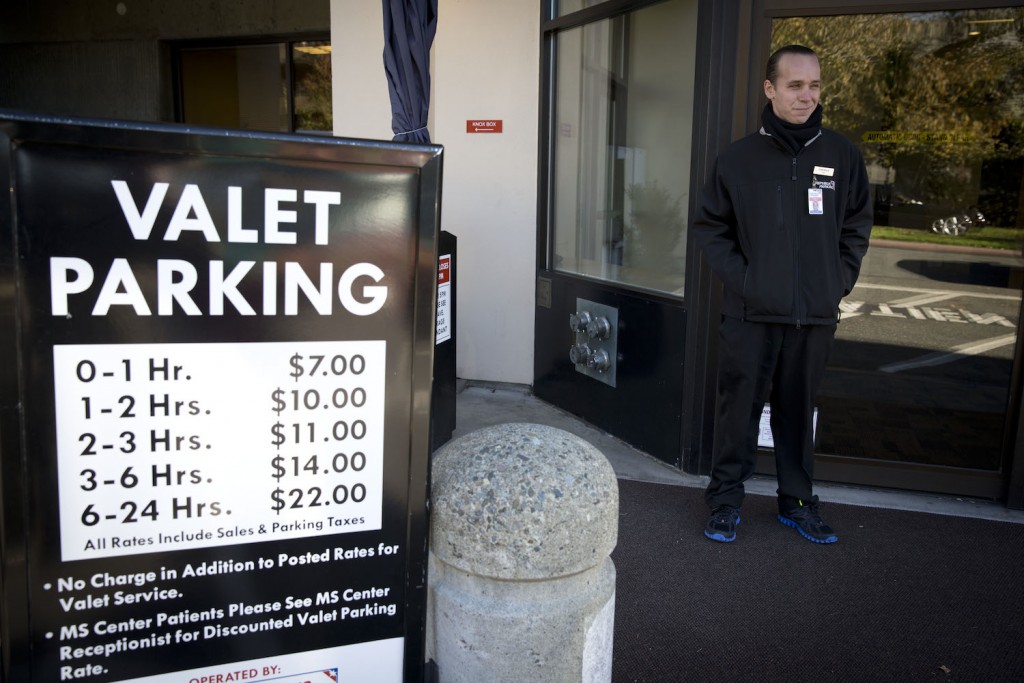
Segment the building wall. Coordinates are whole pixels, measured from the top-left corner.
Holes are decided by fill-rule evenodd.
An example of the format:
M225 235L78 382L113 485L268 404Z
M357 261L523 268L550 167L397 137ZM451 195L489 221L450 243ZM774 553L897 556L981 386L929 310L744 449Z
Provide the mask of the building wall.
M512 0L496 3L473 0L440 0L438 28L432 52L431 141L445 146L442 228L458 237L457 376L467 379L532 384L535 280L540 10L534 0ZM333 58L335 135L390 140L390 107L382 61L382 12L380 0L332 0L331 15ZM466 134L466 121L472 119L501 119L502 134Z
M243 0L177 0L173 2L145 2L131 0L98 4L90 1L36 0L29 2L5 2L0 27L0 106L42 113L149 121L173 121L173 101L168 88L170 67L162 41L328 32L330 24L328 0L278 0L254 3Z
M529 384L533 381L533 313L534 309L540 6L532 0L487 3L479 0L440 0L438 29L432 59L433 82L430 128L432 140L445 146L442 227L459 239L457 373L462 378ZM390 108L382 61L382 12L380 0L276 0L269 2L182 0L171 4L124 0L100 7L85 1L39 0L29 3L8 3L0 27L0 107L54 114L149 121L173 121L170 66L164 41L330 31L333 47L335 134L348 137L391 139ZM502 134L466 134L467 119L502 119Z
M329 21L329 0L267 0L259 2L248 0L176 0L172 2L153 2L149 0L125 0L97 3L90 0L34 0L30 2L5 2L0 28L1 44L166 39L181 40L222 36L254 36L328 30Z
M382 3L378 0L330 0L332 57L332 105L335 136L387 140L392 139L389 95L383 61L383 16Z
M163 93L161 77L162 62L160 49L156 41L125 40L111 41L82 41L0 45L0 106L37 113L144 121L168 121L173 113L171 98Z

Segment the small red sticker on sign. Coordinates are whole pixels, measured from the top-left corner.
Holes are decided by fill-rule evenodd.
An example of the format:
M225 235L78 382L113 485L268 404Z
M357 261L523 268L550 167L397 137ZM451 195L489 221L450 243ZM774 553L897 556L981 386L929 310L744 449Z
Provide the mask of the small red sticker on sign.
M451 255L445 255L440 257L439 256L438 267L438 285L448 284L450 282L451 274L450 270L451 260Z
M502 120L467 120L466 129L466 133L502 133Z

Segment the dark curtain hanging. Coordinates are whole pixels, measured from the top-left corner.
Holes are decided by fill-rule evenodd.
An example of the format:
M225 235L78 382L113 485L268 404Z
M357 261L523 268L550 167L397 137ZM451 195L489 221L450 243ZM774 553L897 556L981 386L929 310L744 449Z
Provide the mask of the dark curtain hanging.
M384 13L384 32L385 42L383 54L391 104L393 141L430 143L427 125L430 91L429 54L436 31L438 0L382 0Z

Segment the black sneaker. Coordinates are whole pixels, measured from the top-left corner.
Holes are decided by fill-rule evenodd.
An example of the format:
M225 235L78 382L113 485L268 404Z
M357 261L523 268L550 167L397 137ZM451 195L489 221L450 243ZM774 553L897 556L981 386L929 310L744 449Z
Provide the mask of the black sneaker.
M818 504L814 502L807 503L797 500L798 505L785 511L780 510L778 520L782 523L795 529L805 538L813 542L821 544L827 544L837 542L838 538L834 531L821 517L818 512Z
M735 540L736 536L736 528L740 522L740 515L737 509L727 505L720 505L713 510L708 522L704 531L705 536L713 540L721 542L731 542Z

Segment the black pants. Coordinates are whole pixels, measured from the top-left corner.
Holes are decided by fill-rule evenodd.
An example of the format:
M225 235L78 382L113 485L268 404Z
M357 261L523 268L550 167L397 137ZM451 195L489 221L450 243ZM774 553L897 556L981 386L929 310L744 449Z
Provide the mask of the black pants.
M813 414L815 397L820 386L836 329L835 325L796 326L749 322L724 316L720 329L718 392L711 481L704 496L711 508L724 504L739 508L744 498L744 483L755 471L759 424L765 401L770 400L779 495L808 501L815 500L812 491L814 445L813 440Z

